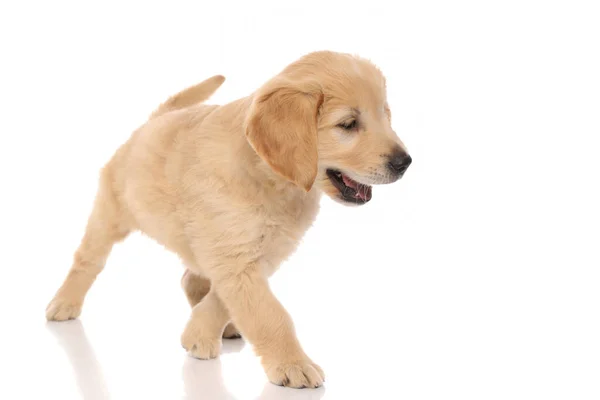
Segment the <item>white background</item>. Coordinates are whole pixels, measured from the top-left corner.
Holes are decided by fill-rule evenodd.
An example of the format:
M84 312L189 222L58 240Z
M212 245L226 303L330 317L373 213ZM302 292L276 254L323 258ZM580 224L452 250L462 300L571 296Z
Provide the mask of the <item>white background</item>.
M600 397L600 164L600 15L596 1L461 1L369 2L285 2L232 4L95 2L2 2L0 9L0 231L2 242L0 257L0 398L227 399L596 399ZM321 214L299 250L272 280L274 290L293 317L306 351L328 374L324 389L296 390L270 386L248 344L228 342L220 361L198 361L187 357L178 340L190 311L178 284L183 271L177 257L137 234L115 248L105 270L89 294L80 323L45 324L44 309L67 272L84 227L95 191L98 170L114 151L163 99L218 72L229 79L211 101L221 103L247 95L297 57L319 48L350 52L372 59L387 76L395 128L415 159L402 182L375 189L373 201L363 208L346 208L324 198Z

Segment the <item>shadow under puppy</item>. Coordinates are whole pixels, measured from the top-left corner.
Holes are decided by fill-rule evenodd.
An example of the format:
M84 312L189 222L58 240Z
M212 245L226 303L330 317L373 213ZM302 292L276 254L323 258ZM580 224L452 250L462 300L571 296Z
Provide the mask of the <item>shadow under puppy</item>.
M218 357L222 336L236 336L240 331L256 350L271 383L294 387L319 387L324 379L323 371L303 351L296 336L291 318L269 289L268 278L293 251L317 215L322 192L343 204L360 205L372 200L372 185L392 183L402 177L412 160L391 126L391 116L386 97L386 84L383 74L369 61L351 55L325 51L308 54L290 65L251 95L221 106L201 104L224 82L223 76L215 76L170 98L117 151L102 171L94 207L70 272L46 311L46 319L60 321L79 317L85 295L104 266L113 245L138 229L179 255L187 269L182 282L194 310L182 336L182 344L194 357L205 359Z

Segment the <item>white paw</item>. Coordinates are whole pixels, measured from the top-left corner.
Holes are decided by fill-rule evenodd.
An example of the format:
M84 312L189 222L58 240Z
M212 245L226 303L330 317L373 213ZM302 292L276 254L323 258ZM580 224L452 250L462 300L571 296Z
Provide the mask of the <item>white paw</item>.
M195 330L186 328L181 338L182 345L193 357L206 360L216 358L220 354L221 346L221 338L207 338L203 337Z
M277 385L295 388L316 388L322 386L325 378L323 371L319 366L308 359L290 363L273 363L265 364L265 370L268 377L271 382Z
M49 321L63 321L77 318L81 313L82 306L82 302L75 300L59 297L57 296L50 302L46 309L46 319Z

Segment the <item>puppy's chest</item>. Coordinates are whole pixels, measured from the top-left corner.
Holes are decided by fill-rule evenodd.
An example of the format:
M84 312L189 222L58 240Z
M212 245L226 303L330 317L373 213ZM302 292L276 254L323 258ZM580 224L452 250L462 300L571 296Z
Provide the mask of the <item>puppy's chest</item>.
M305 233L310 227L318 214L319 206L319 196L309 193L302 201L282 203L271 207L261 207L262 211L254 222L257 224L259 237L257 239L257 257L269 275L276 270L280 263L290 256L297 247Z

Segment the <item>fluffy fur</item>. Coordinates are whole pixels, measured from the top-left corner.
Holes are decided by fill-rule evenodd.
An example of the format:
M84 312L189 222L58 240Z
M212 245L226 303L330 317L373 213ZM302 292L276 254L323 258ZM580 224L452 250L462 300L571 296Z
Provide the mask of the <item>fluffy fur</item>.
M260 356L267 375L273 383L294 387L319 387L324 379L323 370L305 354L296 337L291 318L271 292L267 279L293 251L317 215L322 192L343 203L349 204L327 174L328 168L342 171L350 178L364 185L393 182L401 176L390 170L389 159L394 154L407 152L391 127L384 77L370 62L350 55L330 52L318 52L307 55L289 66L251 95L222 106L201 104L225 81L223 77L215 76L170 98L117 151L102 171L96 200L83 238L68 276L47 308L46 319L60 321L78 317L87 291L103 268L113 245L138 229L179 255L187 269L181 282L193 310L182 337L182 345L195 357L205 359L218 357L222 337L238 337L238 328ZM340 128L340 124L354 117L359 118L355 129Z

